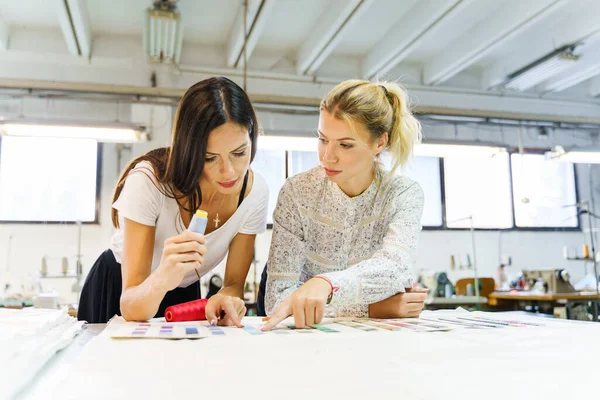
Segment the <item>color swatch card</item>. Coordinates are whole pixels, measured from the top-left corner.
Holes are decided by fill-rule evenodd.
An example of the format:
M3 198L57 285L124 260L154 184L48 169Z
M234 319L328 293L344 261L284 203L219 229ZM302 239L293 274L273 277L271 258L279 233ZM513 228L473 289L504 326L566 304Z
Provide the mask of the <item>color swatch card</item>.
M204 328L197 322L174 323L156 322L126 322L120 318L122 321L111 320L109 327L111 330L111 337L115 339L199 339L209 336Z
M379 319L373 320L381 327L390 326L400 330L406 330L414 332L429 332L450 331L455 328L447 324L443 324L436 322L431 322L418 319L414 318L406 319ZM388 327L383 329L389 329Z
M541 327L545 325L542 321L527 321L504 318L500 316L490 316L490 313L480 314L482 313L459 313L442 315L438 315L434 312L421 317L417 321L424 323L451 327L455 329L484 330L492 330L506 328L524 328ZM409 320L401 320L408 322Z

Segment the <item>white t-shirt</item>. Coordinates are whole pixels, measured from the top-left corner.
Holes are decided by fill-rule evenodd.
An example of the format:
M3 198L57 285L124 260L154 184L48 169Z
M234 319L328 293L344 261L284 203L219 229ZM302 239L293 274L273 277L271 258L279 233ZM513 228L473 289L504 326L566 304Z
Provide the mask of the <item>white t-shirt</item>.
M112 207L119 211L119 224L121 228L117 229L111 239L110 247L117 262L121 263L124 240L124 217L144 225L156 227L152 264L152 271L159 267L165 240L181 233L186 229L182 220L178 204L175 199L166 196L156 187L162 185L157 182L151 163L144 161L137 164L127 177L119 197ZM220 263L227 255L230 243L238 233L247 234L256 234L263 233L266 229L269 193L269 188L263 176L254 171L254 180L250 192L230 218L224 224L214 231L206 235L207 252L205 256L205 263L198 271L201 276L205 275ZM178 287L187 287L199 279L194 271L190 271L183 279Z

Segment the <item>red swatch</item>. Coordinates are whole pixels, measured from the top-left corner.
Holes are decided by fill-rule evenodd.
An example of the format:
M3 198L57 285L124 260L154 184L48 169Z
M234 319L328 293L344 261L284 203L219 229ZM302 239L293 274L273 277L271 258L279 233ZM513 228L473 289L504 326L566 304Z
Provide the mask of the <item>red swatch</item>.
M168 307L165 311L165 318L167 322L195 321L202 320L206 320L205 308L208 300L206 299L200 299L184 303L183 303Z

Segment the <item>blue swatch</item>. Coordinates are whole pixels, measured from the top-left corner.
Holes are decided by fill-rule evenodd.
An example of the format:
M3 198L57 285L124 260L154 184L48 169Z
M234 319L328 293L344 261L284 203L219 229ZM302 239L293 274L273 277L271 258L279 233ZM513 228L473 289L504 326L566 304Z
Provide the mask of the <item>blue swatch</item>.
M259 335L264 333L260 331L255 328L256 327L245 325L243 328L244 330L252 335Z

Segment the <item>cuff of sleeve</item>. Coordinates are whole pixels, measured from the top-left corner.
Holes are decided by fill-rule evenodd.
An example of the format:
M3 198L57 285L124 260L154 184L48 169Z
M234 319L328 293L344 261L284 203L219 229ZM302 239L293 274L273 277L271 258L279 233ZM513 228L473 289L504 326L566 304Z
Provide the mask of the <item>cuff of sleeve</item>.
M346 292L353 289L347 287L347 285L343 287L339 285L342 283L340 279L338 279L337 274L333 272L333 273L320 274L317 276L322 276L330 281L334 289L331 298L331 300L327 303L333 307L337 307L342 306L343 302L339 301L343 298L347 297Z

